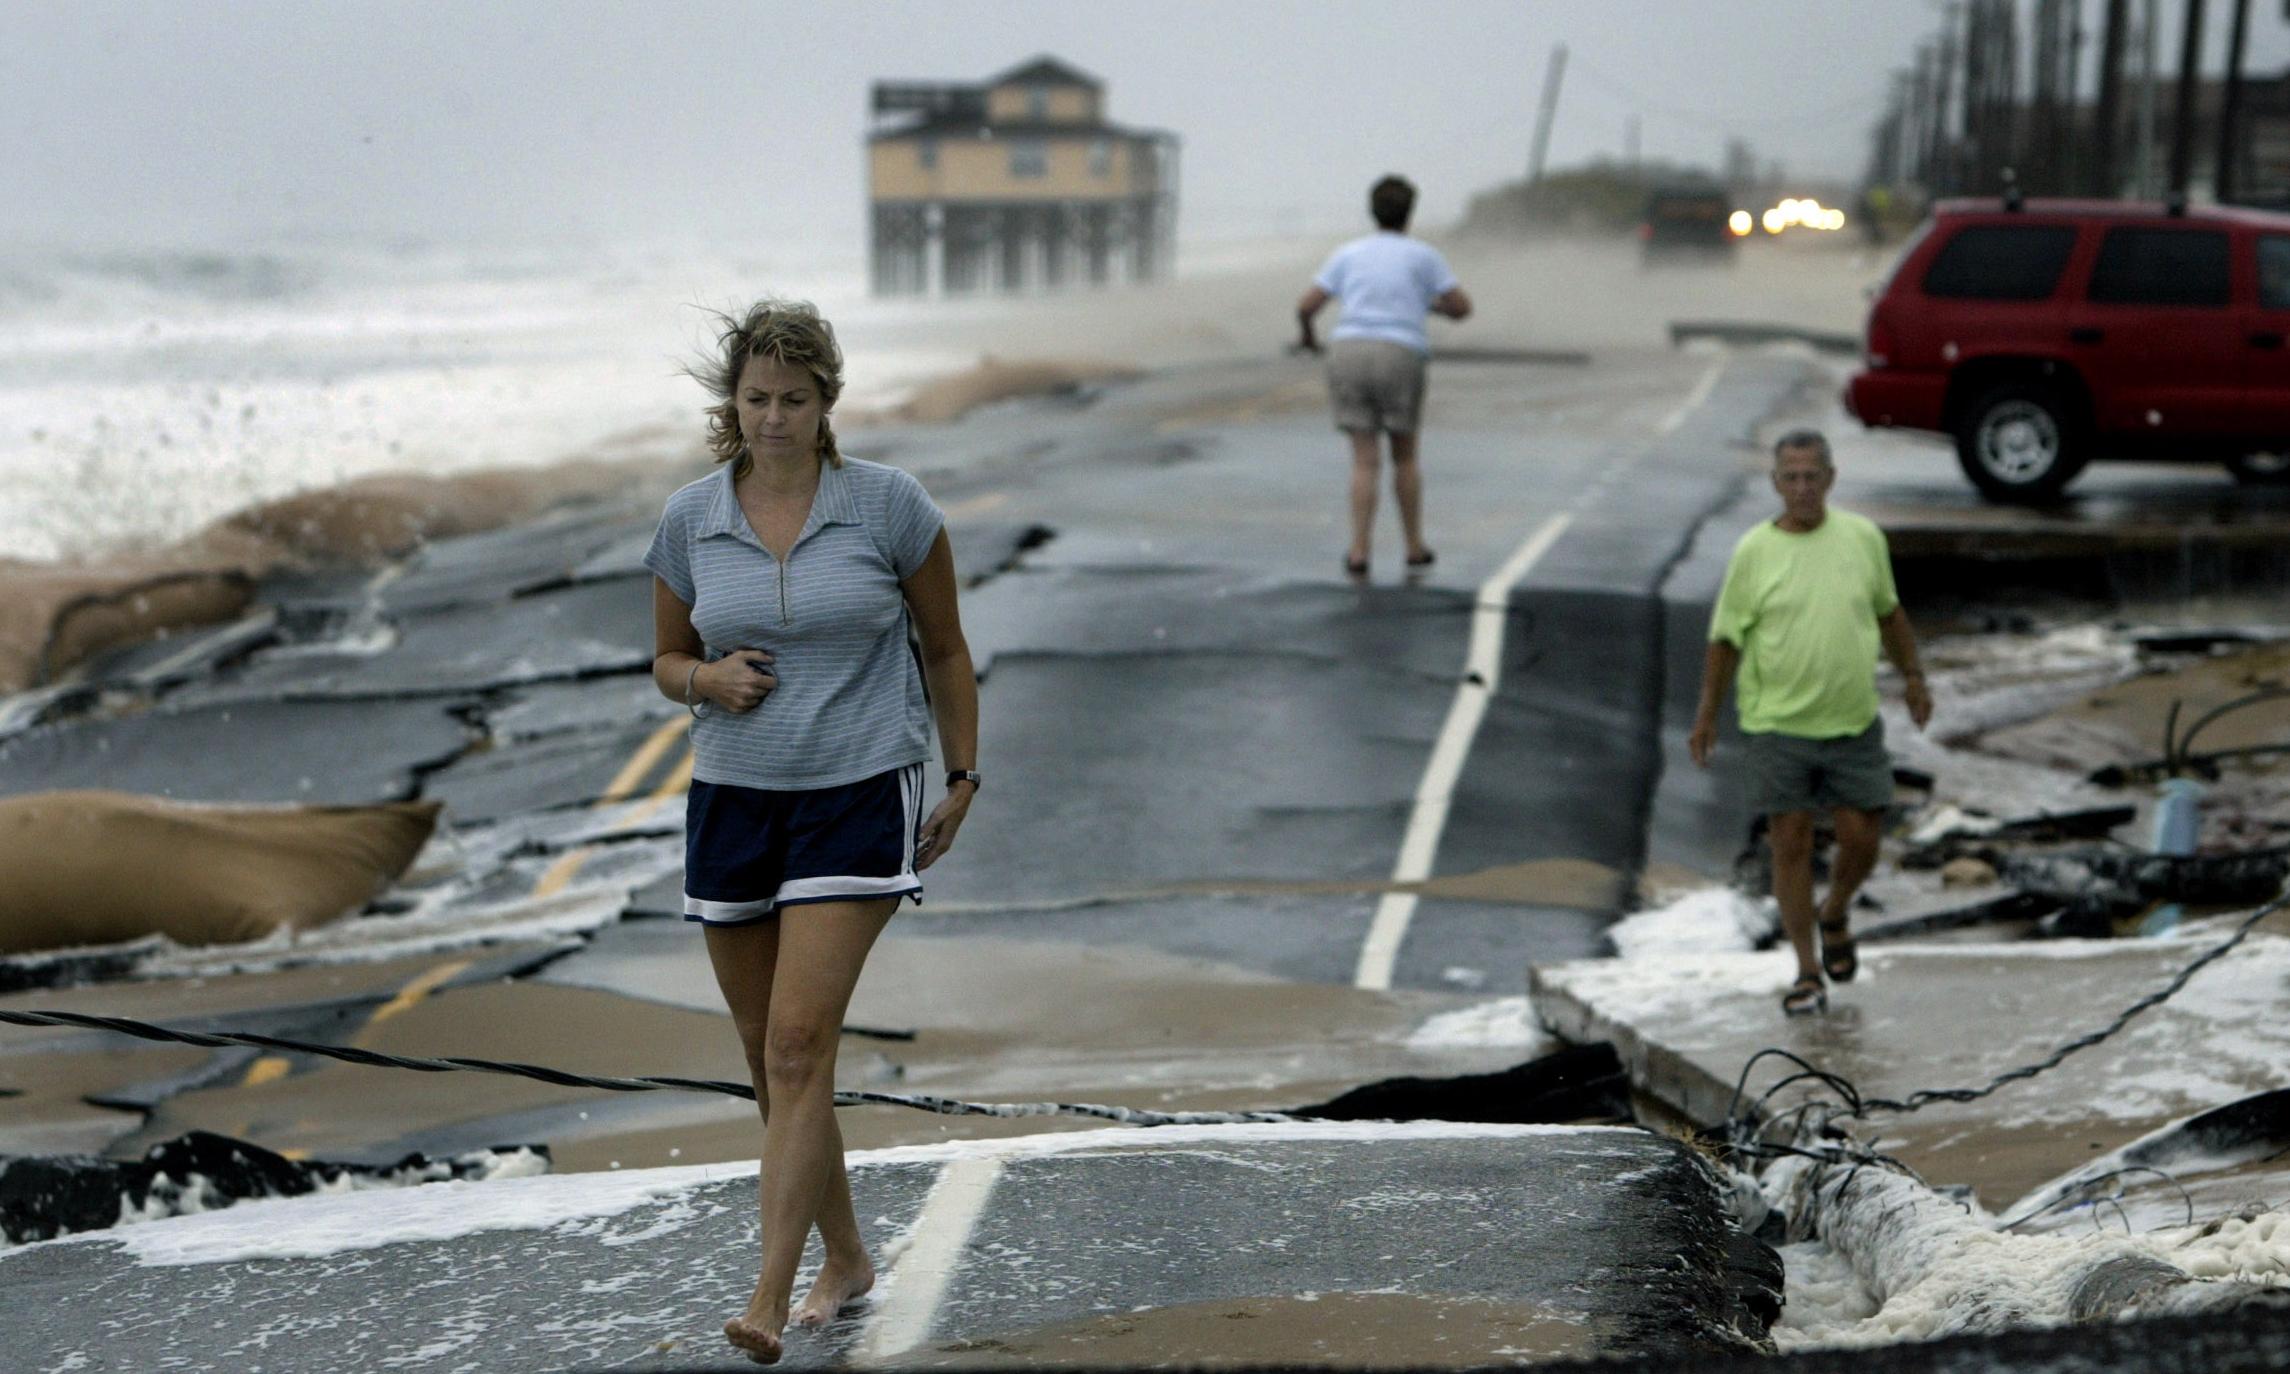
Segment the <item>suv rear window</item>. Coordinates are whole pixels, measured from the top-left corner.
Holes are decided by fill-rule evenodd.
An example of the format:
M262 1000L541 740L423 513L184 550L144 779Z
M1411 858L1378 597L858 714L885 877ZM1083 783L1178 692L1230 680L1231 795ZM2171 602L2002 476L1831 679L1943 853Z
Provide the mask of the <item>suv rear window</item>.
M1924 275L1923 288L1926 295L1941 298L1997 300L2042 300L2052 295L2072 249L2077 232L2072 226L2029 226L1977 225L1965 228L1943 246Z
M2198 230L2118 228L2107 231L2090 280L2087 297L2096 303L2193 306L2224 306L2230 303L2229 238L2225 232Z

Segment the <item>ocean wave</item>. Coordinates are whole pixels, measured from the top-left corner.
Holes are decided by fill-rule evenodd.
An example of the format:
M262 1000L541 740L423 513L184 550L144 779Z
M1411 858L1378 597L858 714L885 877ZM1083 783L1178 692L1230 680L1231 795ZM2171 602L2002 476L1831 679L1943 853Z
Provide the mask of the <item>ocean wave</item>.
M73 306L75 314L105 303L143 309L168 300L203 303L280 302L303 297L324 284L329 276L324 263L270 253L117 251L104 253L14 258L0 266L0 312L18 314Z

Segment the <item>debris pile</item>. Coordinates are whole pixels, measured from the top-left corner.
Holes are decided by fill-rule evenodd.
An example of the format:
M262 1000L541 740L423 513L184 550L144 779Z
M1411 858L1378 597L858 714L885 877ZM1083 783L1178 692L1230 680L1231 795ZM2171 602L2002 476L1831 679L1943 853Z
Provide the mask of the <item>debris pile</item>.
M0 1238L18 1244L118 1225L213 1210L246 1200L368 1188L401 1187L439 1181L518 1177L549 1172L550 1154L544 1145L508 1146L433 1159L416 1152L386 1166L294 1160L251 1143L196 1130L152 1147L141 1160L121 1161L89 1156L0 1157Z

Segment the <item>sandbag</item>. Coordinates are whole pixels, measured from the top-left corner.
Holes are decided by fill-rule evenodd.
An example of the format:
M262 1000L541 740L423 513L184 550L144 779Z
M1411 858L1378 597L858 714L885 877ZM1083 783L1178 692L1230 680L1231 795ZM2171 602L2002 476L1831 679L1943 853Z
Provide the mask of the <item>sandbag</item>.
M160 934L187 946L261 939L282 926L298 930L325 923L362 906L406 869L433 831L441 803L430 801L347 807L251 807L184 803L124 792L49 791L0 800L0 953L111 944Z

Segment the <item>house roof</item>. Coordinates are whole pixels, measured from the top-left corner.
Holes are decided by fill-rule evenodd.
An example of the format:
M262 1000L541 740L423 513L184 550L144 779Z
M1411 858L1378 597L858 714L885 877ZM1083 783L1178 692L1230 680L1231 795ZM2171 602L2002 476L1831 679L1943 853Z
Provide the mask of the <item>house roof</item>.
M1103 90L1104 82L1048 54L1041 54L985 83L990 87L1011 84L1079 86L1095 90Z
M910 122L870 132L868 142L897 141L924 138L948 140L985 137L1001 139L1078 137L1112 139L1174 140L1168 131L1119 125L1107 122L1066 122L1042 120L990 121L975 113L948 111L923 116Z

